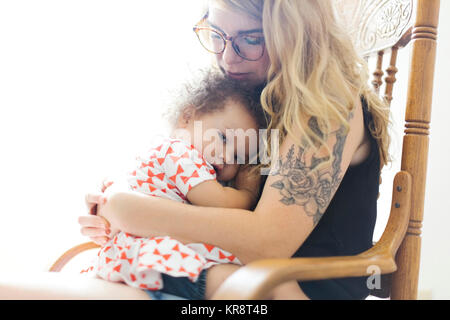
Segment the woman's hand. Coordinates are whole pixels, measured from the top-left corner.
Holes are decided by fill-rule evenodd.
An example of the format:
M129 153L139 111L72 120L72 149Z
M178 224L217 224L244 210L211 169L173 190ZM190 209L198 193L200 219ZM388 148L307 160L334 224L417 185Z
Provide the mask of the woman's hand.
M98 209L101 204L106 202L107 200L102 193L88 193L85 198L86 204L88 208L89 215L79 217L78 222L81 226L81 234L90 238L94 242L100 245L104 245L110 238L111 233L110 224L105 218L97 214Z
M81 234L90 238L94 242L100 245L104 245L118 230L116 229L112 230L111 226L108 220L103 217L102 213L98 214L103 208L107 201L107 194L104 194L107 189L112 186L114 182L106 179L102 182L101 191L100 193L89 193L86 195L85 200L89 215L79 217L78 222L81 226Z

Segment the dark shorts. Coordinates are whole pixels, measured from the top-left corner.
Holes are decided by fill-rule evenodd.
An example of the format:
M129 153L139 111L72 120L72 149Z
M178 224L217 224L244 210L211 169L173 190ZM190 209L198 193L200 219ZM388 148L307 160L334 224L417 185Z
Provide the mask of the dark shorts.
M207 270L203 270L200 274L197 281L195 282L190 281L187 277L173 277L162 273L163 287L161 290L156 291L148 290L146 291L153 300L157 300L172 299L182 298L190 300L205 300L206 282L206 276Z
M304 293L312 300L364 300L369 294L369 290L366 283L367 277L357 277L353 278L346 278L336 279L320 280L303 282L299 282L299 284Z

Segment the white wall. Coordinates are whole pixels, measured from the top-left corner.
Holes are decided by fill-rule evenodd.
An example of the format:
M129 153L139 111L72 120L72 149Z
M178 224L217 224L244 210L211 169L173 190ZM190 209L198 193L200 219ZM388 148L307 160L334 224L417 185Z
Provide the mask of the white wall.
M45 270L63 252L74 245L86 241L80 234L77 217L85 214L84 195L88 190L96 190L104 177L127 169L138 151L146 149L153 134L161 131L160 113L164 110L166 93L201 64L209 64L210 55L201 48L192 29L200 14L196 1L98 0L20 0L8 1L0 0L0 256L0 270Z

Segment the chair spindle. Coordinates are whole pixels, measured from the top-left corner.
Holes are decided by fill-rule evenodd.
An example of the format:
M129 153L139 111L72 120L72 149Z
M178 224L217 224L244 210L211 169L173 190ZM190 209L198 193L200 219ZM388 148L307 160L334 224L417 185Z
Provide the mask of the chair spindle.
M374 79L372 82L374 88L377 94L379 94L380 88L382 84L382 78L384 74L382 67L383 61L384 51L382 50L380 51L378 51L377 58L377 62L376 69L373 74L374 75Z
M394 84L396 81L396 75L398 71L398 69L396 66L398 50L399 49L397 46L393 46L391 51L391 55L390 64L386 71L388 75L385 79L386 84L385 93L385 99L389 104L390 106L392 99L393 101L393 90Z

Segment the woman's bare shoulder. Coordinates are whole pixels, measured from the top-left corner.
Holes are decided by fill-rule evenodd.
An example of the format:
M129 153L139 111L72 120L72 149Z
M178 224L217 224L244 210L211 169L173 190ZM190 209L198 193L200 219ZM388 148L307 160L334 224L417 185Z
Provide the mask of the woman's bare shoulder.
M366 130L364 126L364 118L361 100L359 98L355 100L355 105L350 122L350 131L348 137L349 143L352 145L353 153L351 156L350 165L351 166L357 165L361 163L369 156L370 150L370 142L369 137Z

